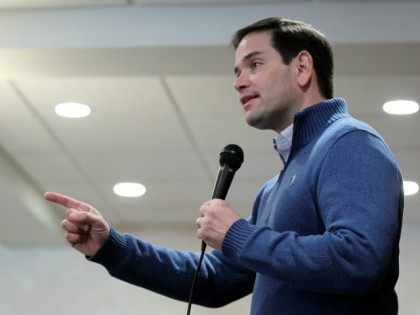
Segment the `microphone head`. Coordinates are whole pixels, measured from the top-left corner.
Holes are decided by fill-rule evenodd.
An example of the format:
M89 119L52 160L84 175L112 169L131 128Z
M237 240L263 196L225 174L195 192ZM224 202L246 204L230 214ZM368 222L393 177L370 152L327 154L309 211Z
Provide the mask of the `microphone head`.
M235 144L229 144L223 148L220 154L219 162L220 166L228 165L229 167L235 171L239 169L242 164L244 160L244 155L243 151L240 146L239 146Z

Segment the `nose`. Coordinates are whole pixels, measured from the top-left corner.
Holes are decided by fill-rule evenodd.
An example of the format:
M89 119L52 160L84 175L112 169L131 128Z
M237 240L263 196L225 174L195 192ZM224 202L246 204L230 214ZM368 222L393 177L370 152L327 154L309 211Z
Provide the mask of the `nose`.
M238 75L233 85L235 89L239 92L243 90L248 87L249 87L250 83L249 76L244 72L242 72L242 73Z

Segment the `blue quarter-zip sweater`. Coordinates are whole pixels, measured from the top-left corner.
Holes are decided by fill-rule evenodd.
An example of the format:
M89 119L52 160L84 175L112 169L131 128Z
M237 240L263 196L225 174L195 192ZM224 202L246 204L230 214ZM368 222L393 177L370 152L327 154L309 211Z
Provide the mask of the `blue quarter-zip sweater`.
M398 166L387 145L374 129L350 116L343 99L331 99L312 106L296 114L290 156L281 173L266 184L257 196L251 217L247 220L240 219L231 226L223 242L222 253L216 251L206 254L198 282L195 303L213 307L222 306L253 291L251 315L299 314L397 314L398 304L394 288L398 275L398 258L403 206L402 177ZM198 260L198 254L157 247L128 235L121 235L112 228L109 240L91 260L101 263L115 277L177 299L187 300L192 277Z

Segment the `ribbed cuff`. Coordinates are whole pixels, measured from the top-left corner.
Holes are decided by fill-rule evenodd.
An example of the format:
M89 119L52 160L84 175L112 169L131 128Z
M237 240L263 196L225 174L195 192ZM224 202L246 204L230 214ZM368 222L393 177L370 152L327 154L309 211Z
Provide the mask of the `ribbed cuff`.
M109 239L106 242L95 255L90 257L86 256L87 260L98 263L104 266L107 270L113 269L114 266L119 263L126 253L127 249L126 250L127 245L125 236L119 233L111 227Z
M258 228L251 224L245 219L239 219L232 225L226 234L222 246L222 253L227 257L234 258L238 258L250 236Z

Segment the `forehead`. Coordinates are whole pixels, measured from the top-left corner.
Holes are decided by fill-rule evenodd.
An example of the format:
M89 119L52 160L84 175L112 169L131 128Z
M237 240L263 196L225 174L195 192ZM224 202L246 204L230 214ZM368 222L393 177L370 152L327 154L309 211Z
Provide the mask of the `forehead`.
M236 62L240 62L242 60L248 55L255 52L264 52L269 50L274 49L271 44L271 32L267 31L262 32L252 32L246 35L240 42L236 50L235 56Z

